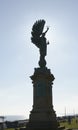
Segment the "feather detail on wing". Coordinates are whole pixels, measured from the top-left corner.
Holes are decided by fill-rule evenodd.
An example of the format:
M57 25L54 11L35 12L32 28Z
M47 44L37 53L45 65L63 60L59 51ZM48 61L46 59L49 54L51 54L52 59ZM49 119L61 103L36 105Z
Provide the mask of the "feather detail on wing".
M42 19L43 20L39 20L35 22L32 28L32 33L31 31L32 36L31 39L32 43L34 43L38 48L40 43L40 41L39 43L40 39L40 36L43 32L44 27L45 23L46 22Z

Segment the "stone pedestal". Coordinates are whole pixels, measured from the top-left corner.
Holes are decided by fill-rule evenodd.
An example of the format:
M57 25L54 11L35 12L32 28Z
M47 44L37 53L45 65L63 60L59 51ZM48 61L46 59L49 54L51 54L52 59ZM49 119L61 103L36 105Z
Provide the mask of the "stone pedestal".
M56 117L55 111L53 109L52 93L52 86L54 79L53 73L52 75L49 68L48 70L45 66L44 68L36 68L34 73L31 77L33 85L33 108L30 114L30 115L29 121L26 127L27 130L57 130L58 128Z

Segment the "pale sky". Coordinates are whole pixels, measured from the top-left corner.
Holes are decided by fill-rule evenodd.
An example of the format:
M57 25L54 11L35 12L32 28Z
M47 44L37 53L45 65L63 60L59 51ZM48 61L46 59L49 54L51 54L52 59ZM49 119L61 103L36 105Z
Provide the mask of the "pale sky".
M65 114L65 108L66 110L66 114L74 114L78 114L78 102L77 104L78 96L78 62L77 58L78 54L78 0L0 0L0 115L24 115L27 119L29 116L29 114L32 109L33 101L33 86L30 77L34 72L34 68L38 68L39 55L39 51L37 47L32 43L31 42L31 30L33 25L36 20L42 19L46 20L46 26L49 26L50 28L46 36L50 43L48 46L46 59L48 68L51 69L51 73L53 73L55 77L55 80L53 86L53 101L54 109L56 112L57 116Z

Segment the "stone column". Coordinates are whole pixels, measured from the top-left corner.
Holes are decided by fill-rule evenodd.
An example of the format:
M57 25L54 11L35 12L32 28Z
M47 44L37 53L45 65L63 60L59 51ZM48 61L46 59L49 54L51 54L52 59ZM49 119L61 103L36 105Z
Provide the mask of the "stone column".
M44 68L36 68L34 73L31 77L33 85L33 108L30 114L30 116L29 121L27 125L27 129L32 130L57 130L58 126L57 123L55 111L53 109L52 94L52 87L54 79L53 73L52 75L49 68L48 70L45 66Z

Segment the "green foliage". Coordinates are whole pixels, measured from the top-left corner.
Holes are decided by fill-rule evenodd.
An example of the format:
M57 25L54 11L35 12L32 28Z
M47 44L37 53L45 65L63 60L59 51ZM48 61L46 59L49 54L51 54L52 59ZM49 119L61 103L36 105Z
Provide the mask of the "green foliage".
M60 122L60 126L65 126L65 128L76 129L78 129L78 118L74 118L72 119L70 125L68 121L62 122ZM77 122L76 123L76 121L77 121Z

